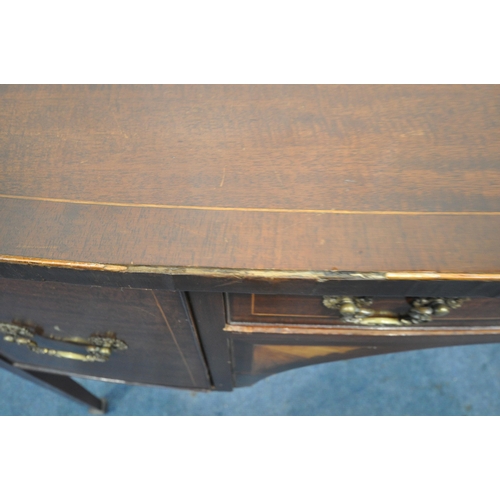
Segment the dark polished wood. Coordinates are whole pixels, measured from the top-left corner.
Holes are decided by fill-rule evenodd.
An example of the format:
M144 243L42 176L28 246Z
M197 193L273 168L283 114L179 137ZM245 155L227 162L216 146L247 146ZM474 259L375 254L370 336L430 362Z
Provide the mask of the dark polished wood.
M204 389L209 388L209 381L199 344L184 310L181 298L176 292L79 286L56 283L0 279L0 322L9 323L31 324L43 329L46 336L53 335L64 338L78 337L86 339L93 333L111 331L128 346L127 350L113 352L107 362L86 362L33 353L26 346L5 342L0 332L0 352L17 366L63 374L85 376L114 381ZM39 336L36 341L51 349L86 353L83 348Z
M212 210L194 209L122 207L13 199L0 196L0 210L12 223L1 227L1 253L8 256L15 255L82 262L111 263L127 266L133 265L249 269L316 270L320 271L337 270L365 272L430 271L470 273L499 273L500 218L498 213L449 215L445 214L342 214L332 213L310 214L297 212Z
M9 368L24 374L33 374L81 400L90 397L66 380L69 375L132 383L205 390L227 390L252 383L276 372L315 363L404 350L500 341L500 85L238 85L124 86L118 85L0 86L0 322L30 325L47 335L88 337L91 333L112 331L129 346L101 364L47 356L0 339L0 354ZM374 309L403 314L411 297L470 298L461 308L422 326L373 327L352 325L321 303L323 295L374 296ZM38 338L40 344L54 350L67 348L48 338Z
M226 320L223 296L219 293L208 293L203 294L194 292L189 294L189 299L196 321L197 327L211 373L213 386L219 390L231 390L233 386L232 368L230 354L230 341L224 331Z
M500 92L498 86L351 86L2 86L0 100L0 213L9 223L0 225L0 255L108 264L320 271L336 270L364 272L437 271L455 273L500 273L500 205L498 189L500 182Z

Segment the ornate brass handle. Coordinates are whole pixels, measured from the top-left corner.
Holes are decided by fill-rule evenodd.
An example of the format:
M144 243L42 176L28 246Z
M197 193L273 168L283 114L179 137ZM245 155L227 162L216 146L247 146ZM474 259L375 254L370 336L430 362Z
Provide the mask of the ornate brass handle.
M33 326L13 323L0 323L0 331L4 336L5 341L15 343L19 345L24 345L34 353L87 362L104 362L108 360L113 350L124 350L128 348L127 344L121 340L117 338L115 333L109 331L103 334L95 333L90 335L88 339L77 337L67 337L67 338L44 334L42 328ZM64 351L40 347L34 339L37 334L43 338L85 347L87 354L82 354L69 351Z
M399 315L386 311L377 311L368 307L372 304L372 299L367 297L329 296L323 296L323 302L324 306L330 309L338 309L343 321L356 324L368 326L405 326L422 324L430 321L435 317L440 317L449 314L451 310L459 308L469 298L414 298L408 300L410 307L409 311L403 315Z

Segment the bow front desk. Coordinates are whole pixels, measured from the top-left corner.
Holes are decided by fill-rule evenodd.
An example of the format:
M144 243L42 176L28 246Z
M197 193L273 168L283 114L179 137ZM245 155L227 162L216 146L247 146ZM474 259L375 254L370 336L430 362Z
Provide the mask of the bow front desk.
M231 390L283 370L310 364L413 349L500 341L500 93L499 86L4 86L0 87L0 366L101 410L103 403L69 378L75 376L127 383L204 390Z

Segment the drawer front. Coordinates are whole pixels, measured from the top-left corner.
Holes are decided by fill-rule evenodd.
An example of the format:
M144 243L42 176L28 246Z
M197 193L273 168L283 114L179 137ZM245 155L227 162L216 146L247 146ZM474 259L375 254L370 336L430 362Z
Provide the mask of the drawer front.
M312 339L298 336L289 337L285 339L278 335L243 335L234 334L230 336L231 342L233 373L235 385L239 387L251 385L267 376L284 371L314 364L351 359L353 358L394 352L405 349L402 348L369 344L365 345L339 344L332 344L331 338L316 336Z
M323 296L266 295L248 294L227 294L228 321L229 329L233 326L237 330L245 325L267 327L275 326L277 332L280 326L307 328L329 328L365 332L375 329L400 329L407 330L436 329L459 328L483 327L488 330L500 329L500 298L470 298L449 308L448 313L442 316L431 314L428 320L405 325L376 324L377 317L391 316L398 318L406 318L412 309L413 299L405 298L374 298L367 308L375 312L373 324L356 324L348 316L341 314L339 307L326 307Z
M474 298L462 302L426 300L432 312L424 322L417 316L416 325L409 321L414 319L409 313L421 303L411 298L374 298L364 312L371 322L375 317L375 324L361 324L353 322L353 318L339 308L344 304L358 303L354 298L326 300L321 296L226 294L226 321L225 330L231 342L233 377L237 386L250 385L267 376L286 370L313 364L416 349L494 342L500 342L500 299ZM439 307L448 307L442 312Z
M210 384L201 351L183 295L176 292L81 286L55 283L0 279L0 354L22 367L72 375L143 384L196 388L209 388Z

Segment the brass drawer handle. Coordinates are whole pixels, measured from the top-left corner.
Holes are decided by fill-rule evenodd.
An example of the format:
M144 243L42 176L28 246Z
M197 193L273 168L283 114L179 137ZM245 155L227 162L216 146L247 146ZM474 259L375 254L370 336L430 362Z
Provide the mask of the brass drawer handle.
M422 324L430 321L435 317L440 317L448 315L451 310L459 308L469 298L415 298L409 300L410 310L402 316L388 311L377 311L368 307L372 304L373 299L366 297L332 296L323 296L323 304L326 308L339 310L342 320L345 322L369 326L405 326Z
M19 345L24 345L34 353L87 362L104 362L108 360L113 350L124 350L128 348L127 344L121 340L117 338L115 333L111 332L107 332L103 334L95 333L90 335L88 339L77 337L59 337L51 335L45 335L42 328L13 323L0 323L0 331L4 336L5 341L15 343ZM34 339L36 335L47 339L85 347L87 354L82 354L69 351L64 351L40 347Z

